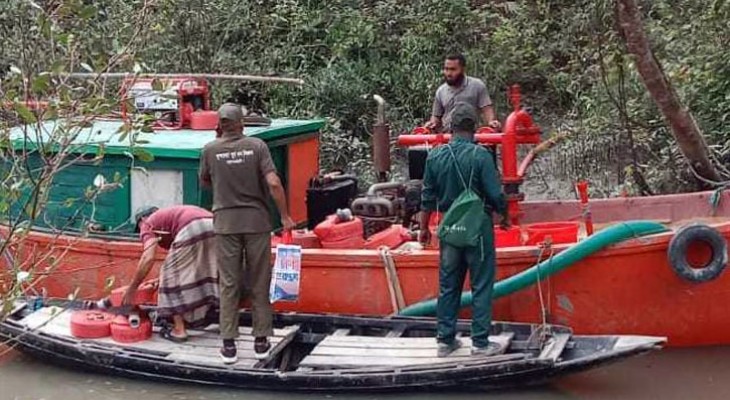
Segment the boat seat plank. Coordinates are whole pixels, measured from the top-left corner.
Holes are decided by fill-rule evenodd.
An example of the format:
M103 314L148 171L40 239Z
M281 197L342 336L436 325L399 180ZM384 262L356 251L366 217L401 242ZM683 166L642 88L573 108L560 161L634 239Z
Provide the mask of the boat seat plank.
M549 339L547 343L539 355L539 359L545 359L550 360L554 362L558 360L558 359L562 353L571 337L571 335L565 333L556 334Z
M333 336L348 336L350 333L350 329L337 329L330 335Z
M437 349L437 344L434 338L402 338L351 336L344 337L338 336L329 336L324 339L313 349L311 353L300 362L300 367L321 368L356 368L376 366L396 366L419 365L473 359L471 355L471 338L462 338L462 347L447 357L441 358L436 357ZM490 340L499 344L501 348L499 354L503 354L508 348L515 333L510 332L494 336L490 336ZM352 340L340 340L345 339L362 339L362 344ZM372 339L378 340L375 344Z
M371 351L377 349L422 349L431 350L436 349L437 345L435 339L431 337L419 337L415 338L393 337L353 336L328 336L317 345L324 347L348 348L348 347L365 349ZM490 340L502 344L510 344L513 333L493 336L490 336ZM472 343L470 338L460 338L464 347L470 347Z

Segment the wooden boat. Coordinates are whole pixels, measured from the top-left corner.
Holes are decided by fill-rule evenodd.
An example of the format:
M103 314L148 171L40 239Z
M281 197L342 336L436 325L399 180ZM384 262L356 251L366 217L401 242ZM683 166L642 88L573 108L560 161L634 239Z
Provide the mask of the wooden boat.
M191 332L191 340L182 344L172 343L156 336L146 341L129 344L115 343L111 338L95 339L76 339L70 334L69 323L71 310L69 302L59 302L34 311L21 305L8 319L0 324L0 337L8 339L22 352L65 367L141 379L226 386L241 388L292 391L404 391L442 389L492 389L540 384L559 377L593 368L658 349L664 344L666 338L634 336L575 336L567 327L509 323L494 323L492 339L503 346L503 354L490 357L474 357L469 354L468 321L461 321L458 328L465 346L445 358L436 358L435 321L424 318L371 318L336 315L282 313L276 315L272 355L266 360L256 360L253 355L248 314L242 316L241 336L238 340L239 361L231 366L224 365L216 355L220 344L215 327Z
M668 258L669 245L682 225L701 222L716 230L726 242L730 237L730 192L705 192L663 196L590 200L590 209L596 229L623 221L639 219L660 221L671 228L666 232L629 240L598 251L542 283L542 302L536 285L495 301L494 318L520 322L540 322L544 311L549 322L569 326L580 334L600 334L623 333L668 336L668 346L686 346L730 343L730 308L724 306L730 299L730 276L726 271L709 281L700 283L685 279L673 271ZM296 303L276 303L277 310L311 313L325 312L369 316L383 316L396 313L404 306L435 298L438 292L438 253L436 249L414 250L392 249L388 255L374 249L350 248L308 248L303 250L300 296ZM68 228L60 230L37 225L28 233L22 246L4 254L0 261L32 271L32 283L26 282L27 287L54 297L65 297L74 292L82 298L98 298L108 294L108 289L126 284L131 278L141 252L141 245L130 230L108 230L90 234ZM159 171L159 178L137 196L134 183L118 196L111 192L103 204L109 218L107 225L114 226L128 219L134 212L130 199L169 200L169 193L151 188L167 187L169 168L181 173L180 183L173 192L183 203L210 206L210 194L201 189L196 178L197 158L203 145L215 137L214 130L184 130L139 135L150 142L142 146L157 156L153 162L143 164L152 175ZM270 127L247 129L248 134L261 135L280 156L278 163L286 184L293 215L298 223L306 223L308 218L306 197L310 178L317 173L319 121L274 121ZM101 166L75 166L69 169L58 194L52 190L51 198L61 201L73 182L81 182L74 189L82 193L97 173L130 176L134 173L123 154L124 146L118 143L107 143L107 159ZM503 279L521 272L535 264L541 254L543 259L569 248L573 243L559 243L543 249L537 245L506 246L497 248L497 280ZM519 201L520 223L579 221L586 205L577 201ZM688 257L697 259L700 266L713 255L711 250L700 245L689 249ZM402 292L402 304L393 301L393 292ZM120 122L104 122L114 133ZM485 141L494 141L495 134L485 134ZM525 140L535 141L536 134L531 133ZM0 234L7 235L7 227L0 226ZM47 220L52 220L55 215L51 209ZM159 252L158 263L165 257ZM7 282L15 277L5 276Z

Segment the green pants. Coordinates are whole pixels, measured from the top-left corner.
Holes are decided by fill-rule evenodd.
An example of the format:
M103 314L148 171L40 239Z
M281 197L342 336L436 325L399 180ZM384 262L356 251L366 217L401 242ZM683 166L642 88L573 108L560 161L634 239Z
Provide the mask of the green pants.
M220 330L222 339L232 339L239 336L239 306L244 290L244 285L249 289L252 302L253 337L273 336L272 322L273 309L269 299L269 291L272 269L270 261L271 255L270 234L265 232L260 234L232 234L228 235L220 234L216 235L217 247L217 259L219 271L220 303Z
M489 343L488 338L491 326L492 316L492 294L494 282L496 261L493 238L490 232L484 236L481 246L470 248L457 248L441 242L440 247L439 293L437 305L437 341L445 343L452 343L455 338L457 317L466 274L469 270L471 288L473 295L471 336L474 347L484 347Z

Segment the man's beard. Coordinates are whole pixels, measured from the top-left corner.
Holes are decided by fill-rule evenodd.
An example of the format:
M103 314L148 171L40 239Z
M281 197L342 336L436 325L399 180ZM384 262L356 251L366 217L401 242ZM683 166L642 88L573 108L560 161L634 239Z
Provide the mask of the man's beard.
M449 78L444 77L445 82L450 86L461 86L465 78L465 76L463 73L452 79L447 79Z

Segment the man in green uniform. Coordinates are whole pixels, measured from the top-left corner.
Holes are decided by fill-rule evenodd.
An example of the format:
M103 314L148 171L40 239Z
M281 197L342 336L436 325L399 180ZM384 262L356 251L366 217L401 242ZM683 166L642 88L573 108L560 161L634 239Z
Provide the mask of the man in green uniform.
M446 212L455 200L466 189L459 173L464 177L474 192L484 201L487 212L480 244L475 247L456 247L441 241L440 246L439 295L437 307L438 329L438 357L445 357L462 345L455 337L460 298L467 270L470 274L471 288L473 293L472 354L484 356L492 355L499 351L498 344L490 343L488 338L491 324L492 294L496 266L493 232L492 211L501 214L503 228L508 223L506 201L501 189L500 177L492 157L486 149L474 143L474 134L478 119L476 109L470 105L462 102L455 105L452 115L451 125L454 134L450 144L433 150L427 158L423 182L420 242L429 243L431 234L427 228L432 212Z

